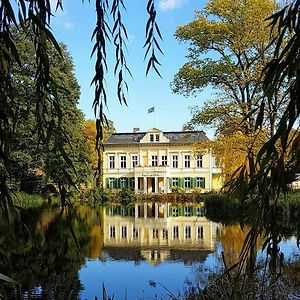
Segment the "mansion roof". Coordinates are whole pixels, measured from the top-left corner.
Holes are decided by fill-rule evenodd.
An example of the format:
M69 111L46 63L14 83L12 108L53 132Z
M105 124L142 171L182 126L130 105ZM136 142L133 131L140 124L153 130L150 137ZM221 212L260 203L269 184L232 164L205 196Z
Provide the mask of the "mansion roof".
M105 145L125 145L123 144L129 145L146 143L157 144L167 143L178 144L192 144L196 142L204 141L209 140L204 131L185 131L163 132L157 129L153 128L146 132L122 133L113 133L108 139L105 143ZM151 142L147 139L145 139L145 136L154 133L158 133L163 136L159 141L155 141Z

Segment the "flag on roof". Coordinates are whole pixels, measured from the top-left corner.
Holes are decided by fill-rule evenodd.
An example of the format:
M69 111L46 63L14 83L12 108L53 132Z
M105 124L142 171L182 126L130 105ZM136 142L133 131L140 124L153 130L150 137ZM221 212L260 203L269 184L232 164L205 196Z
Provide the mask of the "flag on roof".
M152 107L148 109L148 113L150 113L154 112L155 108L153 107Z

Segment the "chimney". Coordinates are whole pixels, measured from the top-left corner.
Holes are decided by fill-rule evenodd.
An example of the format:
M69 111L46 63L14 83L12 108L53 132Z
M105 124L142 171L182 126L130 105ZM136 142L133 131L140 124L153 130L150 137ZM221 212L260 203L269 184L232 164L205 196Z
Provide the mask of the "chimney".
M139 132L140 130L141 129L136 127L134 128L133 129L133 133Z

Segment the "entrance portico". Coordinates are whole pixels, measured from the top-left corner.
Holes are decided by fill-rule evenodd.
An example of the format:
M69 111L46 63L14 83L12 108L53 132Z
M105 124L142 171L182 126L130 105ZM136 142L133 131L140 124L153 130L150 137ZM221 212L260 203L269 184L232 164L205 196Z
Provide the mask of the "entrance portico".
M146 194L151 193L168 193L169 191L168 182L166 177L156 176L151 176L147 175L149 176L135 176L135 184L134 189L135 187L135 193L142 193Z

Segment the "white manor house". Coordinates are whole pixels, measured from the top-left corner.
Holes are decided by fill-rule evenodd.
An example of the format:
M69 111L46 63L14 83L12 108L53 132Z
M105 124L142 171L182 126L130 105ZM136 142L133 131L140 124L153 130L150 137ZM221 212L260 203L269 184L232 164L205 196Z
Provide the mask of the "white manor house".
M105 143L105 147L103 164L103 183L106 188L113 189L132 188L137 193L168 193L177 187L181 188L188 192L195 190L206 192L218 190L222 187L222 178L220 168L216 168L214 164L214 159L210 152L204 155L197 154L195 151L195 144L208 139L205 133L200 131L162 132L154 127L146 132L118 133L113 133Z

